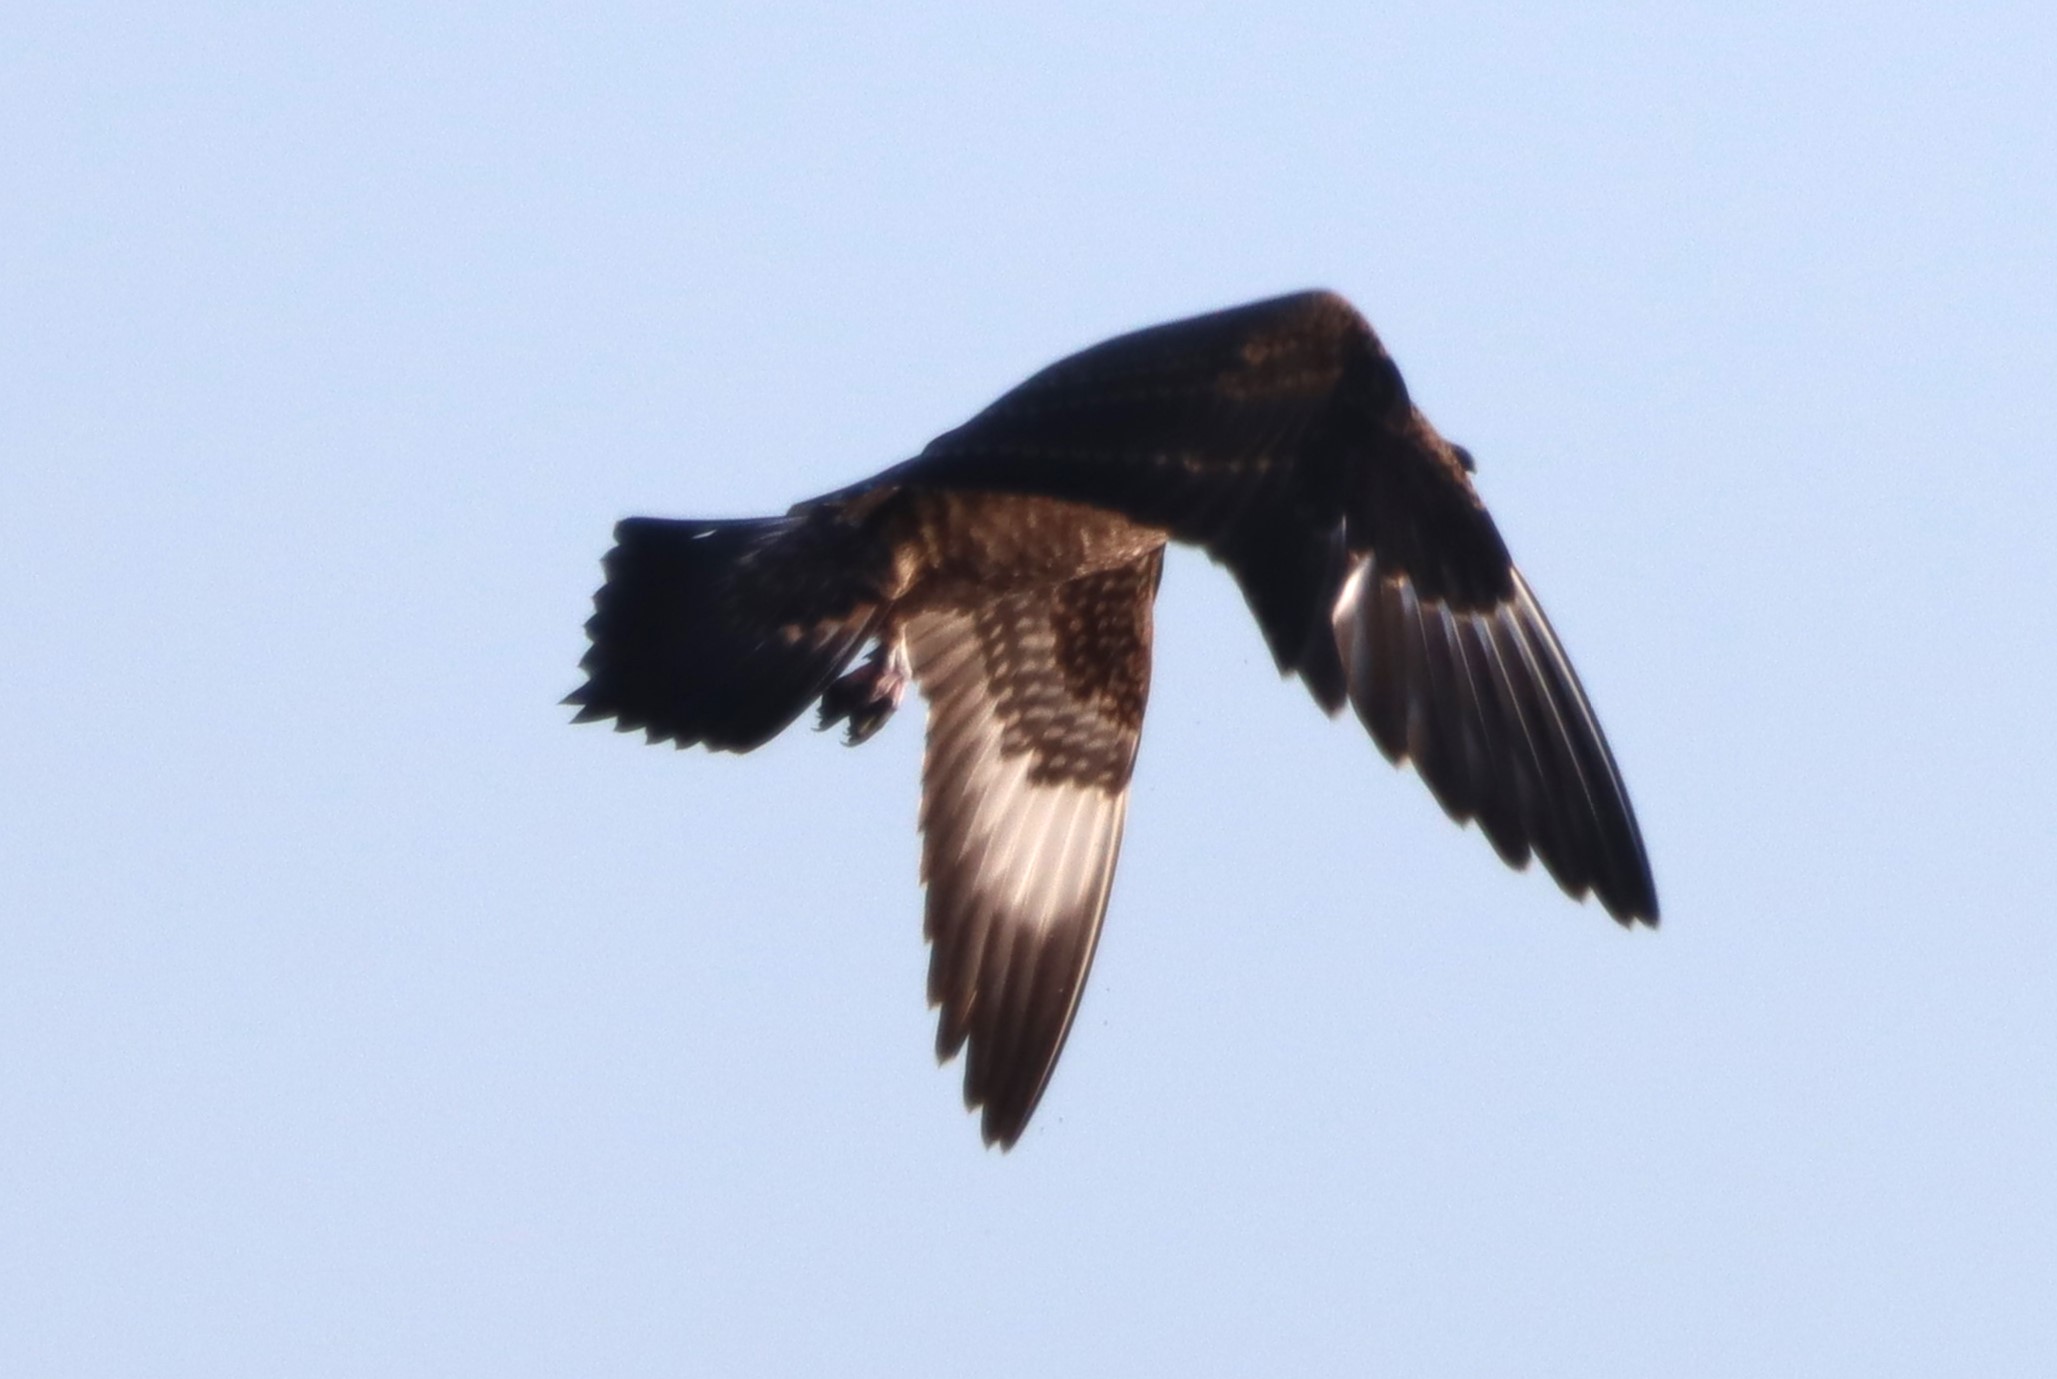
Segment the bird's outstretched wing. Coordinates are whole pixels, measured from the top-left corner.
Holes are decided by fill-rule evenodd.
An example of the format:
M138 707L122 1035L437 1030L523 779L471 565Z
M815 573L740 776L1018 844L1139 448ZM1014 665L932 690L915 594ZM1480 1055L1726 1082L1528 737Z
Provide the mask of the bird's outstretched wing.
M1013 1144L1035 1109L1068 1034L1097 942L1122 835L1128 788L1148 688L1152 602L1161 568L1161 550L1130 566L997 597L974 611L929 612L910 619L906 632L914 674L930 706L922 804L925 927L932 945L929 996L940 1009L938 1055L947 1059L969 1043L965 1081L966 1105L984 1108L982 1130L987 1143Z
M1569 662L1469 480L1470 456L1442 438L1413 405L1399 372L1365 320L1340 296L1314 291L1121 335L1049 366L885 476L884 481L1043 495L1107 507L1203 547L1235 575L1283 672L1299 674L1328 713L1351 701L1388 757L1414 760L1442 806L1459 820L1477 819L1500 855L1518 866L1533 852L1572 895L1592 893L1622 922L1657 920L1657 899L1639 829L1603 735Z
M1383 572L1375 557L1357 561L1332 612L1335 637L1347 669L1351 702L1385 756L1396 763L1412 759L1444 810L1460 822L1476 819L1499 855L1512 866L1524 866L1533 851L1568 894L1595 893L1616 920L1657 922L1658 905L1640 834L1618 768L1569 660L1518 570L1511 596L1488 607L1461 609L1420 597L1407 577Z

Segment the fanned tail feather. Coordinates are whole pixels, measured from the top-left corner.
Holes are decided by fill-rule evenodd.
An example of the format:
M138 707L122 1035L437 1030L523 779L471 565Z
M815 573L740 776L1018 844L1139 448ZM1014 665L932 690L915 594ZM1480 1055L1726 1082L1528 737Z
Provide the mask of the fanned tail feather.
M843 670L873 633L877 612L849 539L825 542L807 517L704 521L635 517L619 522L587 630L592 644L581 663L588 681L563 701L578 706L577 723L613 718L618 731L644 730L648 738L742 753L765 743L793 722Z

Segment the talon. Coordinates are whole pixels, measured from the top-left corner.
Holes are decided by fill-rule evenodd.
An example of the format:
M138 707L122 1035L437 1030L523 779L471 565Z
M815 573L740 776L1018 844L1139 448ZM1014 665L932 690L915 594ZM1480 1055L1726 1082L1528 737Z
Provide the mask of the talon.
M896 638L876 646L861 665L838 678L822 694L819 728L825 730L842 720L847 723L846 745L857 746L875 734L899 706L912 674L903 641Z

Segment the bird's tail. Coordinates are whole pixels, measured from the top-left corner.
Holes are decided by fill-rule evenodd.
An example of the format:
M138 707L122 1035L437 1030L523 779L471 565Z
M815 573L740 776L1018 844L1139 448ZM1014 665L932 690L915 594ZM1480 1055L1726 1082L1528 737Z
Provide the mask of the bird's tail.
M606 579L586 627L592 643L581 664L589 680L564 700L580 707L575 722L614 718L618 731L645 730L649 739L741 752L757 747L782 731L820 695L871 637L879 618L872 545L846 523L802 515L768 519L707 521L630 518L617 524L615 547L604 560Z

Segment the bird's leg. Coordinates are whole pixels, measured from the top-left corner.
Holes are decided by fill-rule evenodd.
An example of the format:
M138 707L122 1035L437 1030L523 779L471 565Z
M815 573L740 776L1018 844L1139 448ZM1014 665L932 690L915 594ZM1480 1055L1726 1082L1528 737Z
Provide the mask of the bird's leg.
M825 730L839 721L847 721L846 745L857 746L875 734L898 707L912 675L904 640L896 636L879 641L860 666L831 683L821 697L819 728Z

